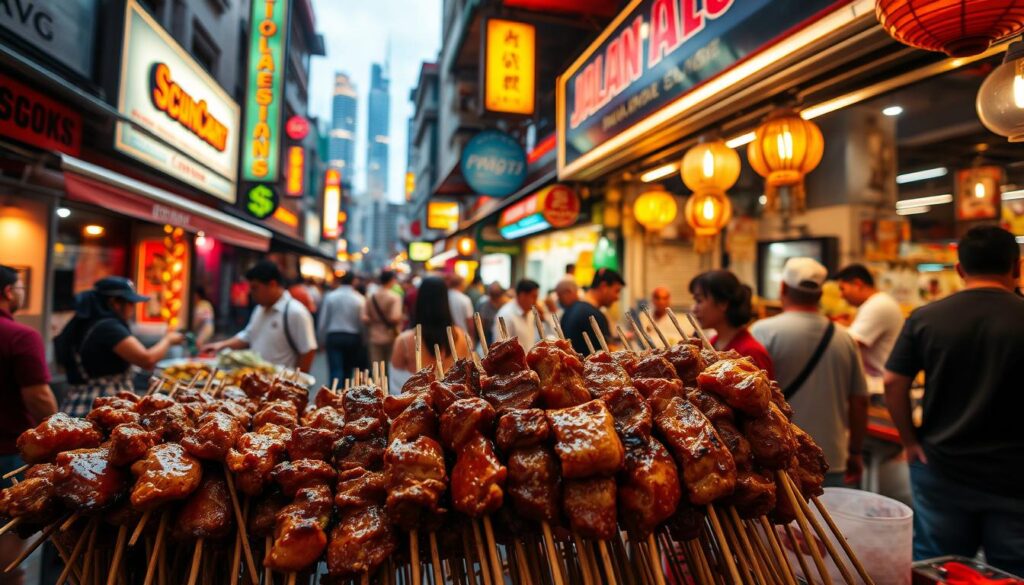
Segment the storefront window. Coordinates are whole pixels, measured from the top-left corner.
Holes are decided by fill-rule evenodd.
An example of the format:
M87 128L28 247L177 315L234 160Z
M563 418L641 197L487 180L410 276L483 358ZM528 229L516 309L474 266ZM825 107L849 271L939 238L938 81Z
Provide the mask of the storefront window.
M129 221L77 207L65 207L58 210L57 236L54 245L53 264L54 268L53 307L54 312L72 311L74 304L74 297L77 293L90 289L97 280L110 275L129 276L129 257L131 230Z

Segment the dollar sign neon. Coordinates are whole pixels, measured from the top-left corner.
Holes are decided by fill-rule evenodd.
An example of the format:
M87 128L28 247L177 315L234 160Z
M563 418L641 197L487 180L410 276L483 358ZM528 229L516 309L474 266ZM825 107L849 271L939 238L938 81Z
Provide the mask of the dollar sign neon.
M250 213L254 216L261 219L270 215L276 209L275 195L271 189L263 185L259 185L250 190L248 199L247 208Z

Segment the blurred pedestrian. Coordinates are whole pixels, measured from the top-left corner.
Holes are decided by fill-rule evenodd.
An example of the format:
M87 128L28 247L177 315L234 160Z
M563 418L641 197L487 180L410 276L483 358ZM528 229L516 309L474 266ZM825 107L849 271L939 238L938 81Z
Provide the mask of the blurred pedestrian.
M485 292L485 288L480 275L478 271L465 291L467 296L470 298L471 304L474 308L476 306L480 298L484 296Z
M475 329L473 321L473 304L470 299L462 290L465 285L465 279L457 274L453 273L447 276L446 280L448 288L448 301L451 314L456 327L463 328L469 337L473 337L472 333Z
M302 304L312 316L316 311L316 306L303 280L300 278L294 280L288 288L288 291L294 300Z
M537 341L537 331L534 308L538 309L543 319L543 312L538 305L540 287L537 282L527 279L523 279L518 282L515 290L516 296L504 304L501 309L497 312L492 330L492 337L500 340L500 322L504 322L509 337L518 337L521 345L527 353Z
M579 287L574 279L564 278L556 284L554 291L559 309L557 315L560 320L565 311L571 306L579 300Z
M716 332L709 340L718 351L735 351L741 355L749 357L759 367L767 372L769 378L775 379L773 363L766 349L751 334L747 327L753 318L752 291L750 287L742 283L730 270L712 270L701 274L690 281L689 288L694 298L693 313L704 330L712 329Z
M399 335L394 344L391 362L395 384L390 384L393 391L402 387L398 382L403 381L416 371L415 332L416 325L420 325L422 330L422 367L435 365L435 345L439 348L446 372L452 365L455 358L451 355L447 335L447 327L452 326L456 349L460 357L468 357L470 343L468 337L461 328L456 327L451 315L448 300L449 290L443 278L431 276L423 279L420 285L417 301L416 316L413 327Z
M775 370L776 378L794 411L793 422L807 432L823 450L829 466L824 485L835 487L859 482L863 469L862 449L867 425L867 390L863 370L855 342L850 336L820 313L819 305L828 270L812 258L796 257L788 259L783 268L781 290L783 313L754 323L749 331L767 350Z
M336 379L342 381L351 378L355 369L362 366L359 360L362 342L362 326L361 315L366 300L353 288L355 274L349 270L338 279L339 287L325 295L317 327L318 338L325 349L328 361L329 375L332 381Z
M23 465L16 442L21 433L33 427L57 410L56 398L49 385L50 379L42 338L37 331L14 321L13 315L25 304L25 285L18 272L9 267L0 265L0 399L5 407L0 412L0 474L5 475ZM8 565L23 551L25 542L12 530L0 536L0 564ZM19 566L6 573L4 583L23 584L24 570Z
M257 305L245 329L230 339L205 346L204 351L217 353L223 349L241 349L250 348L270 363L287 368L297 368L304 372L309 372L318 346L314 328L314 321L306 306L294 299L284 286L285 281L278 266L270 260L261 260L246 272L253 299Z
M959 242L957 271L965 283L965 289L916 310L909 316L886 363L885 398L909 460L914 509L914 556L916 560L946 555L974 558L981 547L987 562L1013 574L1024 575L1024 437L1020 428L1024 402L1019 368L1024 362L1024 300L1013 293L1021 271L1019 246L1012 234L996 226L972 227ZM925 386L920 427L914 427L910 392L913 379L923 370Z
M476 311L480 314L482 325L486 339L483 342L489 346L496 339L494 335L494 328L496 321L496 315L506 301L505 290L499 283L495 281L488 286L485 296L481 297L476 306Z
M247 281L239 275L231 285L229 294L230 298L230 308L233 331L241 330L247 322L250 315L250 289Z
M885 363L903 326L904 320L903 313L895 299L887 293L878 291L872 273L862 264L851 264L838 272L834 277L838 282L842 297L851 305L857 308L856 316L848 329L849 333L858 344L868 382L869 392L881 394L884 390L883 380Z
M201 286L197 286L194 291L193 296L193 314L191 330L195 336L195 344L200 347L206 344L213 336L215 332L215 315L213 306L208 297L205 288Z
M611 339L611 334L607 318L600 309L606 309L618 301L625 283L624 279L614 270L603 268L596 271L591 287L578 302L572 304L564 313L561 320L561 327L567 339L570 340L575 350L583 355L589 353L582 334L587 333L596 348L598 343L595 333L591 326L590 320L593 316L606 339Z
M100 396L112 396L121 391L134 391L132 365L147 370L155 369L157 362L165 357L169 348L182 342L185 338L179 331L169 331L153 346L146 348L139 339L132 334L129 323L134 319L136 303L148 301L149 297L139 295L131 281L123 277L111 276L97 281L92 289L78 294L75 299L75 314L55 340L55 359L67 372L68 389L60 410L72 416L85 417L90 410L94 399Z
M396 272L389 270L383 270L380 275L379 280L380 285L374 293L368 297L361 310L361 320L367 326L369 343L369 357L371 364L383 361L388 365L391 360L391 354L394 342L401 330L402 316L402 298L392 289L397 282Z
M415 311L418 289L414 277L408 277L401 282L403 293L403 309L404 317L403 330L411 327L415 317Z
M664 286L658 286L651 293L651 313L654 320L653 326L649 320L641 320L644 324L644 330L652 339L658 339L656 329L661 331L671 345L675 345L682 341L682 337L668 315L668 310L671 306L671 294L668 288ZM684 318L680 323L686 333L693 335L692 326L691 328Z

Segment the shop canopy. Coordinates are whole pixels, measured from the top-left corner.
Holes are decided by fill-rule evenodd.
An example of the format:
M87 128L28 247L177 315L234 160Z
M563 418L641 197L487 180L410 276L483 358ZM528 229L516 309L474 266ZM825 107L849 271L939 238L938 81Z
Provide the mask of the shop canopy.
M130 217L159 224L172 224L193 233L202 231L209 235L229 244L259 251L268 251L270 247L272 232L146 183L67 155L61 155L61 166L64 173L65 188L69 199L99 206Z

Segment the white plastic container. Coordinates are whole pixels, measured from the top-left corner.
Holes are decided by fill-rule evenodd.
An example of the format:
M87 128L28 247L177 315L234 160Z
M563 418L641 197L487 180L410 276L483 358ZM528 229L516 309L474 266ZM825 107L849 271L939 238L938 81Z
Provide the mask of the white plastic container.
M913 510L901 502L871 492L842 488L826 488L820 499L866 569L877 585L910 585L912 577ZM812 502L811 509L839 552L842 561L856 578L856 571ZM822 542L818 541L818 547L834 582L843 583L842 575L828 554ZM779 533L796 574L803 575L795 552L781 529ZM821 582L808 548L801 544L803 559L811 572L810 579L816 583ZM792 526L799 537L800 533L798 522L794 522Z

